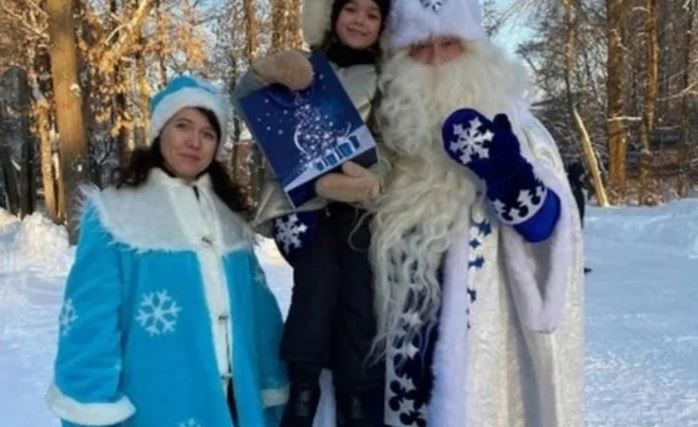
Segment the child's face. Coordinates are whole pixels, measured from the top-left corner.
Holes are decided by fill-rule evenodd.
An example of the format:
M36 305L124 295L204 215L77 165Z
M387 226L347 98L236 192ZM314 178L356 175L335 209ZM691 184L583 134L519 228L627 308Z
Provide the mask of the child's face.
M382 16L379 7L371 0L349 0L341 10L336 22L335 31L341 43L354 49L361 50L367 49L374 45L377 41L380 33Z

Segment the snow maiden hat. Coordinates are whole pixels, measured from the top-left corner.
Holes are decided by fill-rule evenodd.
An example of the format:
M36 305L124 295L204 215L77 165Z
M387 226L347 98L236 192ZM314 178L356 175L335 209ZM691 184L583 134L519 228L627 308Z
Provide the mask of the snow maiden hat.
M473 41L487 38L487 34L482 24L482 14L479 0L393 0L392 12L389 21L387 35L387 48L392 49L402 49L414 44L426 41L432 37L443 37L454 36L466 41Z
M151 117L150 122L149 142L155 141L168 121L182 109L190 107L211 110L218 120L221 133L219 141L219 149L226 140L229 108L227 100L216 88L207 81L190 76L181 75L172 79L167 86L153 97L150 104Z

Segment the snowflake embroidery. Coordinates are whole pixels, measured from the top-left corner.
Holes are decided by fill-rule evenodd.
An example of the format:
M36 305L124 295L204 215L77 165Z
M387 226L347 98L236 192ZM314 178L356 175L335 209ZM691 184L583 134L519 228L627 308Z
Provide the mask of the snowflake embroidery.
M78 318L72 299L67 299L64 304L61 311L59 319L60 331L61 336L65 336L69 333L71 328L74 323Z
M493 205L500 220L505 224L514 225L520 224L531 218L540 210L547 195L547 187L540 182L538 182L534 191L526 189L520 191L515 206L507 205L497 199L493 201Z
M425 8L431 9L432 11L437 12L441 9L446 0L420 0L422 4Z
M202 427L200 423L197 422L194 418L190 418L189 420L182 422L178 423L178 426L176 427Z
M478 130L482 125L480 118L475 118L470 121L468 128L464 128L461 124L454 125L454 133L458 139L450 143L450 150L455 153L461 151L460 161L465 165L470 164L475 154L480 159L489 158L489 150L484 143L489 143L494 139L494 134L488 130L483 133Z
M257 283L262 284L266 282L265 277L265 275L262 269L260 268L258 268L255 273L254 277L254 281Z
M276 238L283 246L284 252L288 254L291 248L300 249L302 245L300 238L300 236L308 231L308 226L300 221L296 214L292 214L287 217L286 221L284 218L279 218L275 220L276 232Z
M485 238L492 233L492 225L485 219L479 222L475 218L471 218L472 225L470 231L470 239L469 244L471 251L469 258L469 269L480 269L484 267L486 259L481 255L481 247Z
M181 309L173 298L169 296L166 290L156 292L144 295L141 300L138 315L136 319L143 328L152 336L174 332L176 325L178 316Z

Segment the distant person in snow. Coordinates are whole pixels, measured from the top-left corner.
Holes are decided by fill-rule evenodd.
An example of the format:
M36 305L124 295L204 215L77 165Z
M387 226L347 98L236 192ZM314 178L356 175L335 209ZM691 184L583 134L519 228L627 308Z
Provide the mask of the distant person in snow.
M587 179L585 170L581 162L576 161L569 164L567 168L567 177L579 211L580 220L583 226L584 221L586 198L587 191L586 186Z

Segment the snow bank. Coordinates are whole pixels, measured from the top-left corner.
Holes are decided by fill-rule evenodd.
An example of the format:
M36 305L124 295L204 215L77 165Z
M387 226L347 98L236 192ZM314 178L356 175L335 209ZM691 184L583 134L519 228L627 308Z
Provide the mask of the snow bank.
M698 199L682 199L655 208L629 207L605 209L590 206L585 225L585 233L600 239L607 238L618 243L628 243L640 246L660 247L677 255L698 258Z
M0 253L3 262L0 263L0 272L9 272L27 270L39 271L48 275L65 275L70 267L72 256L65 227L57 225L40 213L35 213L25 218L21 222L15 218L14 223L10 220L3 225L4 221L0 212L0 237L2 237L0 248Z
M16 217L12 215L7 211L1 208L0 209L0 235L7 234L15 230L18 225L19 225L20 221Z

